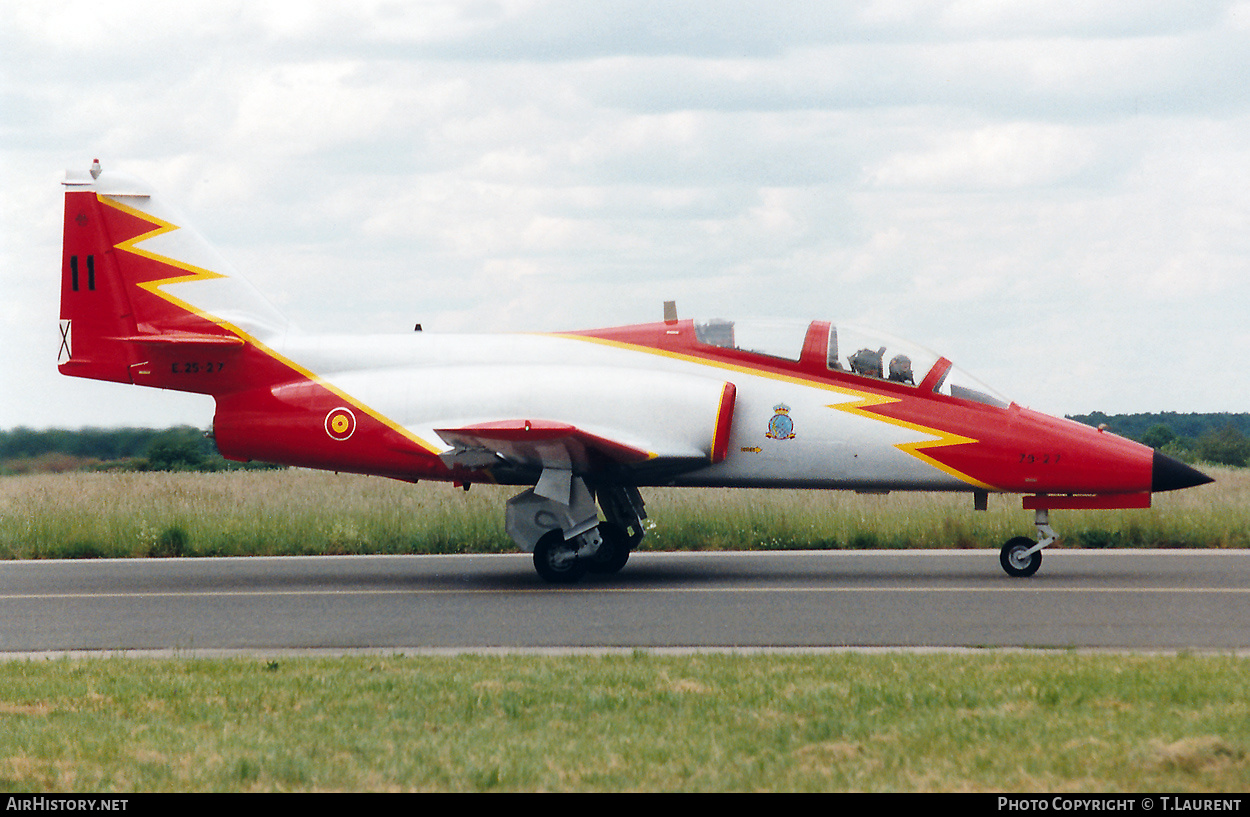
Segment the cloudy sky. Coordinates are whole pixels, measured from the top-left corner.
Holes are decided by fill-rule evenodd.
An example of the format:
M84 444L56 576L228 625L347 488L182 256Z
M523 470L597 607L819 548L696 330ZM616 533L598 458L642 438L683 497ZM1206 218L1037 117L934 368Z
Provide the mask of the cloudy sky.
M0 428L210 424L212 399L62 377L56 371L62 173L93 161L143 177L174 202L246 277L307 331L396 331L558 330L658 320L665 300L676 300L682 317L796 316L864 323L935 349L1020 403L1051 412L1250 411L1250 2L1043 0L806 2L719 0L354 0L350 2L0 2Z

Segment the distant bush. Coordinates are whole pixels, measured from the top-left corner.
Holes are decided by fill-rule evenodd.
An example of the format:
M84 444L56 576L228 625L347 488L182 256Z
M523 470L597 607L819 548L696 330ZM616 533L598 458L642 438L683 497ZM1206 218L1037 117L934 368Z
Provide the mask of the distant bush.
M200 470L204 463L205 456L196 444L184 441L158 440L148 449L146 461L148 470Z
M1195 451L1199 460L1206 462L1243 467L1250 463L1250 439L1230 424L1219 431L1207 431L1196 442Z
M159 534L153 544L149 549L147 555L156 558L166 558L181 557L189 555L188 542L189 538L187 533L183 527L176 525L171 525Z
M1169 426L1160 423L1153 426L1142 436L1141 442L1155 449L1161 449L1176 439L1177 435Z

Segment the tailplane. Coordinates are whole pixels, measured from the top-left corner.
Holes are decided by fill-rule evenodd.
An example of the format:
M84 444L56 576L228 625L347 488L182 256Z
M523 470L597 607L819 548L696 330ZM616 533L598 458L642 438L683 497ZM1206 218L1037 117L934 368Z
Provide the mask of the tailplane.
M214 249L174 210L141 181L121 173L101 172L98 161L89 172L66 173L60 323L61 341L57 366L68 375L211 394L232 390L240 385L242 352L250 346L274 344L290 329L284 317L223 261Z

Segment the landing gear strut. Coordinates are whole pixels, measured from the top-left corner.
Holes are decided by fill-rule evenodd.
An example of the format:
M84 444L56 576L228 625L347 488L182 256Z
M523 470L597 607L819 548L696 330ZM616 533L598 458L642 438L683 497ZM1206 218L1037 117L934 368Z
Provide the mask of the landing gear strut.
M1056 541L1057 536L1049 524L1048 509L1036 509L1035 514L1035 523L1039 539L1035 542L1027 537L1016 537L1006 542L1000 552L1000 564L1007 574L1014 577L1027 577L1032 575L1039 569L1042 559L1042 550Z
M586 573L613 574L624 568L631 550L637 547L646 532L643 523L646 516L641 496L633 486L598 486L593 492L582 478L567 471L544 470L535 487L512 498L507 504L506 531L522 550L533 552L535 568L544 580L555 583L573 583ZM595 504L596 498L606 518L600 522Z
M598 489L597 498L606 519L597 525L603 542L589 566L590 572L602 574L614 574L624 567L631 551L637 548L646 533L643 521L646 517L643 500L636 487L628 486L603 486Z

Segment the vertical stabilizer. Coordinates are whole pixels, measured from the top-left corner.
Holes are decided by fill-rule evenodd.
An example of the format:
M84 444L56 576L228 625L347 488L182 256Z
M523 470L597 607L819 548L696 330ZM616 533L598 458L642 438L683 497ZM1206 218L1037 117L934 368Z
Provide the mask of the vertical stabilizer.
M97 163L90 172L66 172L60 323L61 343L58 358L59 371L68 375L214 394L233 386L236 376L198 377L221 374L247 345L274 342L289 330L285 318L229 267L209 244L143 182L121 173L101 172Z

